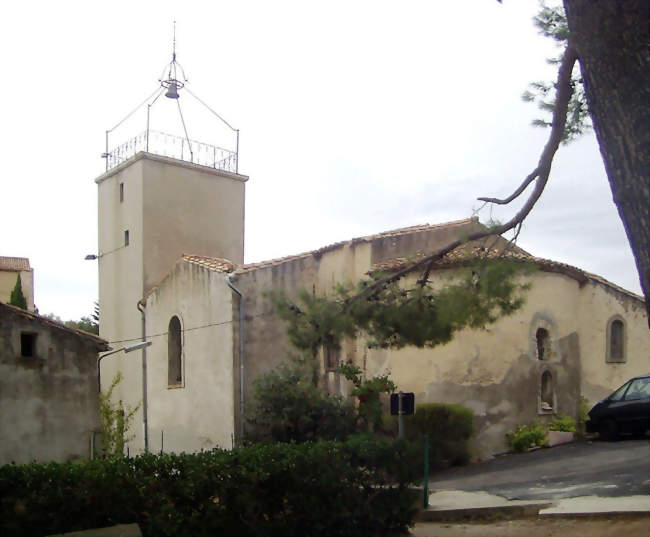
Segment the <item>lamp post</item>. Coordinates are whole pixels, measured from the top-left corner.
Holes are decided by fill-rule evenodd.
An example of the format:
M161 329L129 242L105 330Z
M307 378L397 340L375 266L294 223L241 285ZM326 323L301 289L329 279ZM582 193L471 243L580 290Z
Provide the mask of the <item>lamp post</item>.
M144 349L152 344L152 340L142 341L131 345L127 345L118 349L112 350L98 357L97 362L97 373L98 393L101 393L100 361L104 358L122 351L126 353L141 349ZM146 382L143 377L143 422L145 453L148 452L148 434L146 416Z
M112 350L98 357L97 362L97 373L98 391L101 392L100 365L101 360L106 357L117 353L121 351L127 353L147 347L151 345L152 341L143 341L130 345L128 345L118 349Z

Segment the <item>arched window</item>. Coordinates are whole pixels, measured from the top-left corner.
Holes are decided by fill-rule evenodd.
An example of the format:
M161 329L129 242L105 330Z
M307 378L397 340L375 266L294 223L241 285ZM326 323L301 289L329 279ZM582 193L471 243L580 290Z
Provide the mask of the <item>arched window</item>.
M182 384L182 349L181 326L180 320L177 316L173 316L169 322L168 333L168 386L176 386Z
M540 396L540 410L543 412L549 412L553 410L554 406L554 391L552 375L550 371L544 371L541 377Z
M536 332L536 336L537 358L540 360L549 360L551 353L551 341L549 332L544 328L538 328Z
M608 322L607 337L607 350L606 361L608 362L621 363L626 361L625 352L625 326L624 322L621 318L615 317Z

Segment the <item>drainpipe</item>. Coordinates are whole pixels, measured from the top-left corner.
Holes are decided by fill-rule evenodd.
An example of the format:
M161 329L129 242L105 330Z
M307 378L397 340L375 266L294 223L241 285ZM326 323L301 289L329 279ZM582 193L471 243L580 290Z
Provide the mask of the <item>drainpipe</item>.
M142 404L143 408L143 428L144 450L145 454L149 452L148 425L147 402L147 371L146 350L146 346L142 348L142 392L143 400ZM144 298L137 302L137 309L141 312L142 340L144 343L146 340L146 328L145 319Z
M231 273L226 276L226 283L239 297L239 348L240 370L240 418L239 445L243 445L244 435L244 392L245 388L244 377L244 333L245 321L243 296L240 290L232 284L231 280L234 275Z

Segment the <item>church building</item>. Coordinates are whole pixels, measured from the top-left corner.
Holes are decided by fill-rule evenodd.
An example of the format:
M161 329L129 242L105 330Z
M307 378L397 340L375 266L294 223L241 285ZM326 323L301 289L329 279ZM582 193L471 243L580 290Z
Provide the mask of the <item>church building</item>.
M133 408L140 403L129 452L189 451L232 446L246 439L246 412L252 402L252 383L257 376L277 366L295 352L287 340L285 323L277 317L266 291L282 291L293 297L301 288L316 293L330 293L335 282L355 282L372 271L398 271L411 256L430 252L481 227L477 219L405 228L341 242L301 254L254 264L244 264L244 206L248 178L238 172L238 149L230 150L148 130L143 134L107 153L107 171L97 179L99 211L99 273L100 335L114 347L149 340L151 345L131 354L117 353L102 362L101 378L104 390L119 370L125 376L115 395ZM475 416L475 454L485 456L505 450L505 433L516 425L560 415L577 416L581 396L594 403L633 376L649 372L650 332L642 298L599 277L572 266L536 258L516 248L516 255L534 260L540 269L528 277L531 284L523 308L483 330L462 330L450 343L431 349L404 348L400 350L370 349L362 338L345 342L340 355L321 357L322 388L345 397L350 387L335 371L340 360L353 360L369 378L389 371L399 390L415 393L416 402L454 402L471 408ZM161 82L166 98L179 99L184 83L171 68L169 77ZM442 283L458 266L450 255L431 272L431 279ZM499 249L506 240L493 236L488 248Z

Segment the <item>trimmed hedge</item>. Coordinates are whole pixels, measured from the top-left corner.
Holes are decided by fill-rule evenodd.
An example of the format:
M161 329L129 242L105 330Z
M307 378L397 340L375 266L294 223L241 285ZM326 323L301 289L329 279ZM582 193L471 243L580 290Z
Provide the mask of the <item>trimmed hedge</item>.
M458 465L467 464L470 458L468 442L473 432L473 414L470 409L458 404L434 403L417 404L412 422L416 432L420 435L429 434L429 457L431 469L447 465Z
M5 537L36 536L135 522L139 524L145 537L184 536L188 537L249 535L322 536L330 535L367 536L403 531L411 524L415 513L413 494L406 486L411 477L402 444L377 440L366 436L356 436L345 442L324 442L297 444L259 444L230 451L216 450L194 454L167 454L94 460L80 463L9 465L0 467L0 534Z

